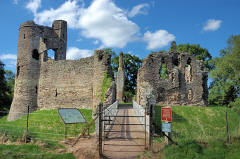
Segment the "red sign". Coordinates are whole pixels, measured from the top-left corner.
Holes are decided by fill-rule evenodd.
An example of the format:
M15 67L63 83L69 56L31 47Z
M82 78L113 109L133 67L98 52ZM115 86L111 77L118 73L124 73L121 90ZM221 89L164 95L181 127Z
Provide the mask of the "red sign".
M162 121L167 122L172 122L172 108L168 107L162 107L161 109Z

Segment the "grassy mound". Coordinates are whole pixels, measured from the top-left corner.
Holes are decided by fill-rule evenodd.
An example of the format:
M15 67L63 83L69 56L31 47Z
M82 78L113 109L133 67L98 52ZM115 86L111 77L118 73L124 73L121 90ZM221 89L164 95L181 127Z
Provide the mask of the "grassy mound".
M178 143L178 145L172 145L164 147L164 155L166 159L191 158L209 158L213 159L230 158L234 159L240 156L240 115L230 109L223 107L204 107L182 106L178 106L176 107L172 107L173 109L172 135L172 139ZM157 128L156 132L160 134L161 130L161 106L155 106L155 116L154 123L156 124ZM229 128L230 142L226 142L226 129L225 114L226 110L228 113L228 120ZM155 142L163 142L163 137L155 139Z

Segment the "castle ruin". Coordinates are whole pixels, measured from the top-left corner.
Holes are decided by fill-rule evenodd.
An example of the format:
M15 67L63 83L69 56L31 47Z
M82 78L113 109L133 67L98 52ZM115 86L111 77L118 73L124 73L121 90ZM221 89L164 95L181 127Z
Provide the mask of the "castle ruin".
M123 101L124 93L124 77L123 62L123 53L121 52L119 56L119 66L118 71L116 77L117 87L116 94L117 92L117 97L116 97L119 102L125 102Z
M154 53L150 54L144 59L142 67L138 71L136 101L141 105L146 105L147 99L153 96L154 102L159 105L203 105L201 106L207 105L208 91L207 83L208 75L205 67L202 61L196 60L195 57L187 53L182 53L170 52L168 53Z
M57 20L53 22L52 27L42 26L36 24L32 21L28 21L20 25L19 33L18 48L17 68L15 82L14 98L9 112L8 120L15 120L27 113L29 105L30 113L37 109L44 109L65 107L87 108L91 108L95 109L97 105L101 100L101 88L103 79L105 73L111 73L111 55L101 50L95 51L94 56L80 59L78 60L66 60L67 34L67 22L62 20ZM53 60L48 57L48 50L51 49L55 52Z

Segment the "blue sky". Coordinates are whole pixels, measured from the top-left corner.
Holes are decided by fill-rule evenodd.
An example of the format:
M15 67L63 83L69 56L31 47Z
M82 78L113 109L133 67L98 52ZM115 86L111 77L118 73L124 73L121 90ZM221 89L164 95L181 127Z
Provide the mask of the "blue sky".
M141 58L145 58L151 51L168 50L170 42L174 40L179 44L185 43L198 44L202 47L207 48L213 57L219 56L219 50L225 48L228 36L240 34L240 11L240 0L67 0L2 0L0 3L1 7L0 12L1 23L0 28L0 59L6 65L5 68L15 72L17 55L18 29L20 24L28 20L33 20L38 24L51 26L52 21L56 19L62 19L68 21L68 42L67 59L77 59L83 57L91 56L94 50L108 47L112 48L117 54L121 51L139 56Z

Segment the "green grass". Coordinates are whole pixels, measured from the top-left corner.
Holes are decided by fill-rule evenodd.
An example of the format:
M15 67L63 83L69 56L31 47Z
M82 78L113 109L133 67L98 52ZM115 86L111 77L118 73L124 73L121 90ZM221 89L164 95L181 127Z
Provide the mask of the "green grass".
M109 76L107 72L104 73L104 78L102 82L101 91L101 100L104 104L106 94L109 87L110 89L112 82L112 77L110 75Z
M50 153L36 145L31 144L15 145L6 145L0 144L0 159L33 159L31 158L38 159L43 159L41 158L48 159L73 159L75 158L72 153L62 154Z
M33 142L34 143L38 141L39 141L43 142L47 144L49 149L53 149L60 148L63 146L58 142L60 141L64 141L65 137L65 127L61 119L58 114L57 110L39 110L35 112L34 112L29 115L29 135L30 135ZM6 116L0 119L0 136L2 136L2 134L6 134L7 137L11 142L20 141L23 135L26 130L26 116L24 116L19 119L15 121L7 121L7 116ZM79 135L86 126L87 128L87 123L83 123L85 124L74 124L66 125L67 131L67 137L73 137ZM88 122L92 120L92 110L88 109L80 109L81 112L84 116ZM90 129L90 133L91 133L95 131L95 125L93 125Z
M240 156L240 115L228 108L224 107L205 107L183 106L174 106L173 109L172 135L172 139L178 143L178 145L173 145L165 147L164 152L166 159L191 158L209 158L213 159L230 158L234 159ZM155 117L154 122L157 126L156 132L160 134L161 130L161 106L155 106ZM231 139L229 143L226 142L226 132L225 111L228 111L229 132ZM162 137L154 140L159 142L164 141Z

